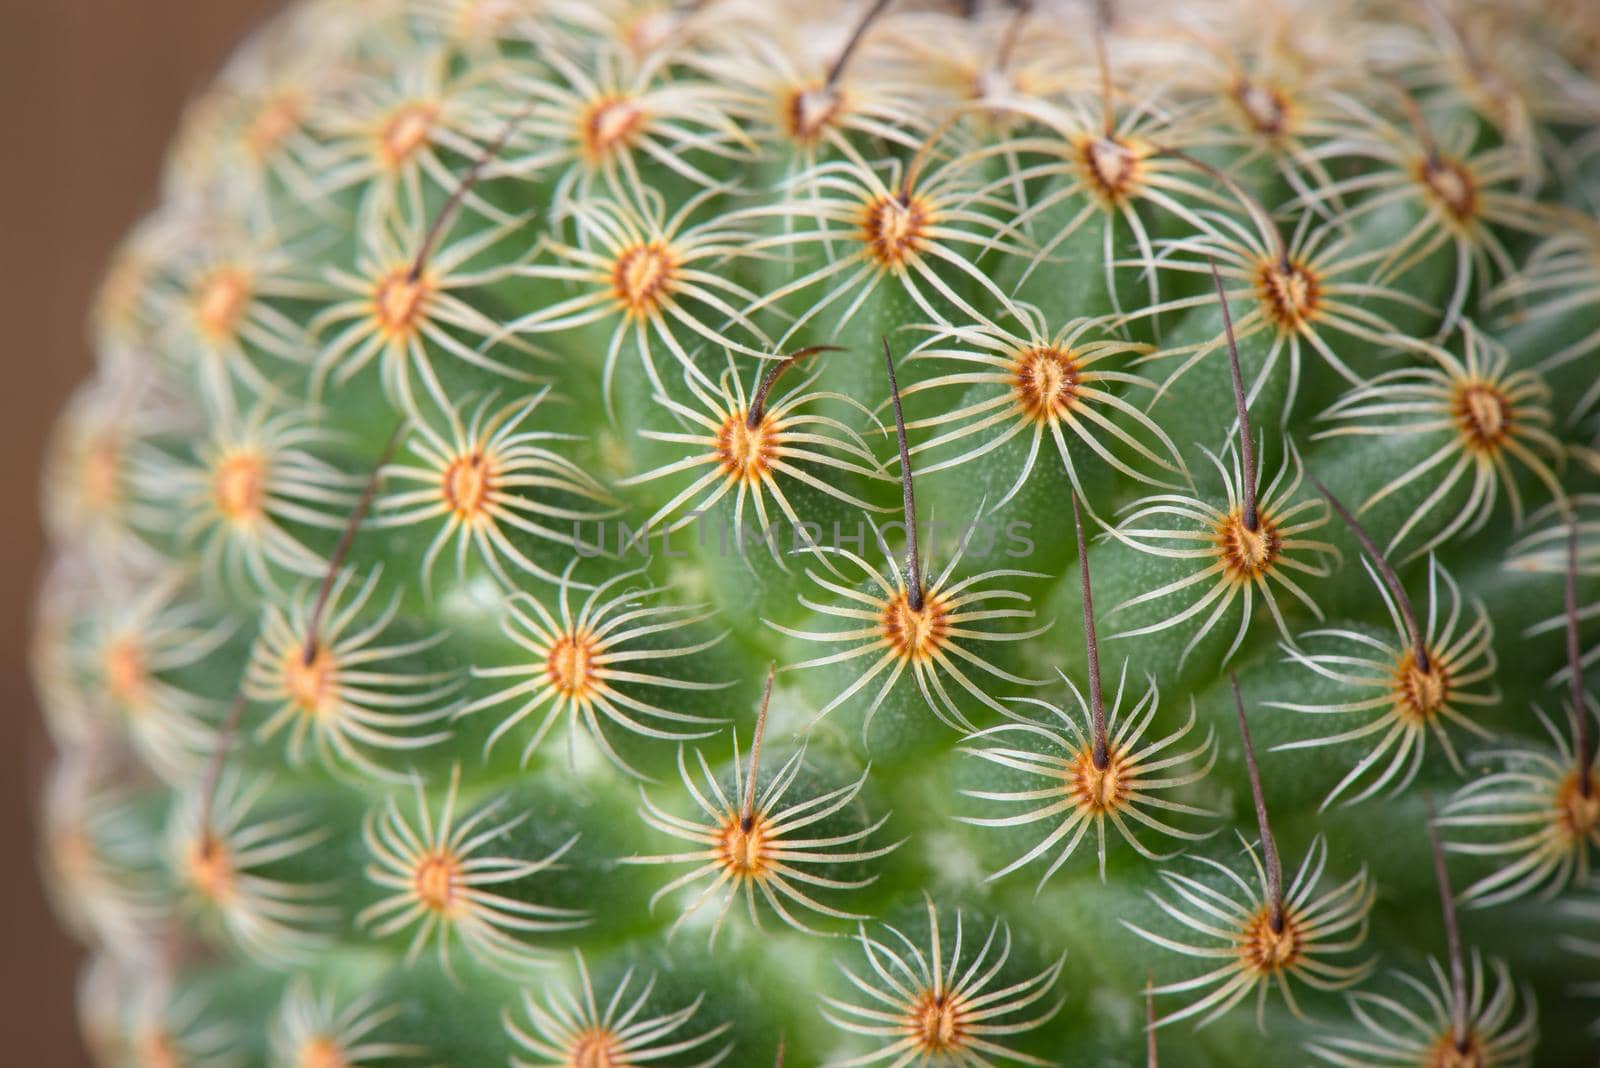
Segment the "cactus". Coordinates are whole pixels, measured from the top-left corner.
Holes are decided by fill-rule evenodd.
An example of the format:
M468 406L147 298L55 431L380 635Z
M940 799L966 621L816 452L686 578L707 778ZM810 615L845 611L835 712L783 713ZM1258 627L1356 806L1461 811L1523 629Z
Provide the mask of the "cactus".
M1592 871L1600 835L1593 671L1600 606L1600 25L1592 5L1518 0L892 3L887 0L301 0L244 47L189 115L155 209L111 267L93 326L99 366L64 414L44 487L53 558L38 604L36 681L59 754L44 809L45 866L64 920L94 951L81 988L84 1034L101 1064L145 1066L568 1065L1569 1065L1592 1060L1600 906Z

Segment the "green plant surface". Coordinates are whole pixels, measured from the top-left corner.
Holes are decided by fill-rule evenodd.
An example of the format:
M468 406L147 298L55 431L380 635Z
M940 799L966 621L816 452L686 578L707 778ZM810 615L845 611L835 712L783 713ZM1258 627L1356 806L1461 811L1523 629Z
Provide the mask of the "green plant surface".
M1600 954L1598 707L1582 676L1600 655L1600 22L1589 5L1498 0L913 3L615 0L302 0L250 40L190 112L155 209L114 261L93 324L99 366L63 415L44 487L52 554L35 632L36 681L59 754L45 803L45 869L63 918L94 951L81 988L84 1031L99 1062L121 1066L1129 1065L1558 1066L1592 1062Z

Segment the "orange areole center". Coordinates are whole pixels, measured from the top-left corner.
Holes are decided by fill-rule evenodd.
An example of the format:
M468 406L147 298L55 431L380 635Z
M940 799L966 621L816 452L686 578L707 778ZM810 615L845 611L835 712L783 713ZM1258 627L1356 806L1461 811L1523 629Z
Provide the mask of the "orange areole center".
M421 904L432 912L448 915L458 911L462 904L461 892L464 888L464 873L459 860L450 853L438 852L424 858L418 865L413 876L414 891Z
M267 464L265 458L258 450L239 452L224 458L219 462L213 475L212 490L217 509L225 519L234 522L247 522L258 518L263 514L267 477Z
M459 520L470 521L484 514L490 495L494 490L497 472L495 466L485 452L480 449L476 449L451 461L446 468L442 479L441 492L446 504Z
M784 128L791 139L803 145L814 144L842 112L844 105L843 95L837 90L821 86L810 86L793 89L782 99L781 112Z
M925 593L921 609L914 608L907 593L902 591L888 601L881 614L881 630L891 649L902 659L924 660L929 658L944 646L950 626L948 607L933 593Z
M1256 530L1251 530L1244 521L1242 509L1236 509L1218 523L1214 537L1214 541L1228 577L1235 582L1252 581L1266 574L1281 554L1283 547L1283 538L1277 526L1258 507Z
M1106 767L1102 768L1095 765L1092 746L1086 746L1076 753L1067 774L1067 791L1080 807L1097 813L1114 811L1123 805L1130 793L1135 773L1127 755L1108 743Z
M1117 204L1127 198L1136 187L1141 178L1143 153L1135 147L1113 137L1081 138L1075 146L1079 171L1097 198L1106 203Z
M1453 160L1432 158L1422 160L1417 167L1417 176L1431 197L1455 223L1467 223L1478 213L1479 195L1476 179L1462 163Z
M237 874L231 853L223 842L210 832L203 832L192 845L187 858L187 873L189 882L200 895L215 903L224 903L233 897L236 887Z
M632 1068L619 1039L615 1034L605 1028L594 1028L582 1032L577 1036L567 1061L567 1068Z
M1600 777L1591 768L1586 777L1587 792L1580 788L1580 780L1577 770L1568 773L1557 789L1555 803L1558 823L1564 835L1576 844L1600 835Z
M739 815L731 816L723 826L717 847L721 861L731 872L740 877L759 876L767 870L773 840L770 826L765 816L755 812L747 822Z
M968 1030L968 1010L962 999L948 994L924 991L912 1007L907 1024L917 1048L924 1054L954 1052L962 1046Z
M1273 259L1262 263L1256 271L1255 288L1269 318L1282 330L1293 330L1314 318L1318 313L1322 296L1320 279L1315 272L1302 263L1290 261L1286 264Z
M406 337L414 333L420 326L426 312L426 307L435 290L435 283L424 274L416 278L412 278L411 269L409 265L394 268L378 280L373 290L372 301L373 315L381 335L390 339Z
M350 1068L350 1064L341 1045L336 1039L326 1036L315 1036L305 1041L301 1046L296 1057L295 1068Z
M106 690L113 699L126 707L140 707L148 696L150 679L146 655L142 644L133 635L115 639L108 643L103 653L103 667Z
M185 1062L173 1037L167 1031L158 1029L145 1032L138 1040L136 1050L138 1068L185 1068Z
M103 512L112 510L120 500L123 464L120 443L112 434L97 434L86 444L81 461L81 495L92 510Z
M546 658L546 674L550 684L564 697L580 700L587 699L599 686L597 661L602 650L593 636L583 632L561 635L552 643Z
M1428 671L1419 669L1414 650L1407 651L1400 659L1394 673L1395 706L1403 718L1413 722L1426 722L1446 708L1451 695L1451 682L1448 670L1431 648L1428 652Z
M439 114L438 105L421 102L414 102L403 106L392 113L380 128L378 135L378 154L381 161L388 169L396 169L405 163L429 142Z
M780 442L778 427L771 414L765 414L754 429L748 425L748 413L741 409L729 415L718 432L716 442L716 454L723 470L729 477L748 482L756 482L770 471Z
M1274 930L1272 923L1272 908L1264 905L1245 925L1239 941L1239 953L1248 968L1257 973L1277 973L1293 966L1303 956L1305 935L1302 922L1286 907L1283 914L1281 930Z
M1488 1052L1477 1034L1469 1031L1464 1041L1458 1043L1453 1034L1446 1033L1439 1036L1425 1055L1421 1068L1489 1068L1491 1063Z
M654 314L671 288L677 264L670 250L659 242L650 242L627 249L619 255L612 270L612 287L616 298L630 316L641 318Z
M930 227L934 221L934 212L925 198L912 194L904 199L897 196L881 196L862 208L859 224L859 237L867 247L870 257L883 268L901 268L927 248Z
M592 163L597 163L610 155L631 145L642 131L646 122L646 112L637 102L620 96L600 100L590 105L580 120L579 134L586 158Z
M1250 130L1266 138L1275 140L1283 137L1289 132L1293 117L1293 108L1287 94L1279 87L1243 79L1234 85L1231 96Z
M1513 433L1515 426L1515 414L1510 400L1496 384L1480 381L1471 381L1457 386L1452 399L1452 410L1455 420L1468 448L1473 452L1488 454L1496 452Z
M314 717L323 717L338 708L337 666L332 650L318 643L313 649L311 657L307 659L304 649L297 645L288 651L283 663L282 684L291 704L302 713Z
M305 101L302 93L286 90L273 95L263 103L245 133L245 144L250 153L258 160L266 159L300 126L305 114Z
M214 343L234 337L252 298L253 288L251 275L239 267L223 267L210 272L200 283L192 297L197 324L202 335Z
M1073 408L1077 401L1081 372L1072 353L1052 347L1035 347L1020 353L1015 359L1013 370L1013 389L1017 404L1030 420L1050 423Z

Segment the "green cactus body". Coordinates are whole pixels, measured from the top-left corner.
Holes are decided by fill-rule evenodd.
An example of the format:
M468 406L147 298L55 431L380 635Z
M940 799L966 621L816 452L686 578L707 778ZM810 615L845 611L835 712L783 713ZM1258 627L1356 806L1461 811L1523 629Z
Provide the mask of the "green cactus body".
M1162 1064L1482 1065L1586 1064L1599 931L1590 865L1600 841L1592 698L1582 688L1600 589L1600 223L1600 23L1583 3L970 4L621 0L305 0L252 40L192 112L156 211L119 255L94 324L100 365L65 415L45 485L54 559L40 602L36 676L60 755L47 800L45 862L64 917L95 951L83 985L84 1030L103 1064L154 1066L1145 1064L1148 1013ZM1428 834L1430 798L1465 943L1451 952Z

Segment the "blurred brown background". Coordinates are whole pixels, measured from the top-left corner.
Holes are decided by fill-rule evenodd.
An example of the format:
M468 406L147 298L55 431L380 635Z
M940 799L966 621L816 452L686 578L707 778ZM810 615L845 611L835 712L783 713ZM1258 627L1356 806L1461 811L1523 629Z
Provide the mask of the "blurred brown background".
M41 447L54 411L91 363L82 322L101 267L121 233L152 203L161 157L186 97L205 83L237 40L280 0L0 0L0 99L5 152L0 155L0 361L10 377L0 389L0 490L11 524L0 545L0 779L0 1018L5 1038L0 1062L37 1068L75 1068L86 1063L75 1034L73 992L76 951L53 924L38 886L33 835L34 799L50 752L34 707L24 660L30 604L42 546L36 502Z

